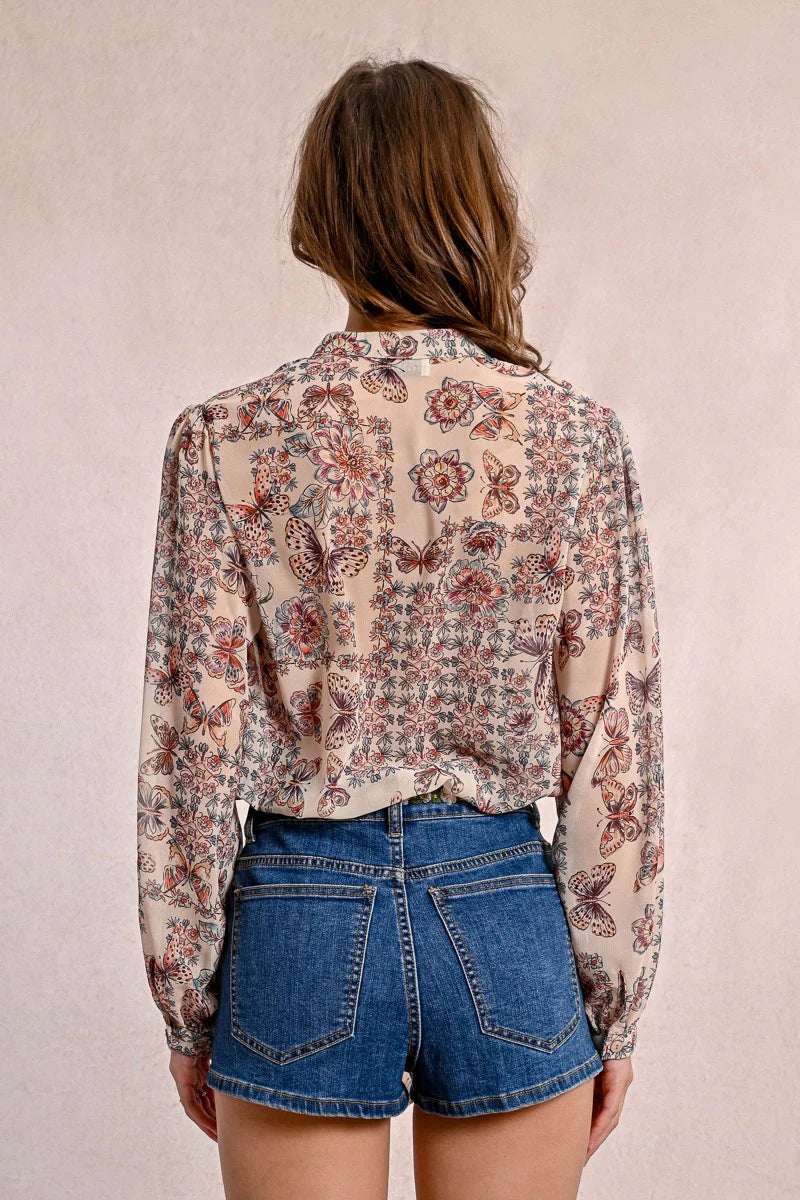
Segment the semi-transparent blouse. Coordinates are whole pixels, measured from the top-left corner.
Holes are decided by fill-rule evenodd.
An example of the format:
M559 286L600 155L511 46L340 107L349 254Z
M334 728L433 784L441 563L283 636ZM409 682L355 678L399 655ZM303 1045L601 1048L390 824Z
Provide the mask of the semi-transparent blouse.
M171 422L163 462L149 608L138 777L138 870L142 943L151 991L166 1023L167 1044L188 1055L209 1054L218 999L216 974L225 936L225 899L243 839L236 802L298 818L348 819L438 789L443 799L467 800L483 813L501 814L554 796L558 816L551 849L594 1042L604 1059L630 1056L658 961L663 905L664 786L659 638L651 560L639 482L628 436L617 414L562 380L493 357L456 329L416 328L402 332L331 331L308 356L284 363L269 375L186 407Z

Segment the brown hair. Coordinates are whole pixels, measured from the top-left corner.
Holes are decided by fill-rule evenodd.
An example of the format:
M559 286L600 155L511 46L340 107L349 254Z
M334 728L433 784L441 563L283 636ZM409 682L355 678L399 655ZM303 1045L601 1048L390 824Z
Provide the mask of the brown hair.
M295 156L290 241L295 257L335 279L352 306L385 328L418 327L455 328L498 359L540 370L543 356L523 338L520 305L533 261L531 245L518 223L518 196L491 127L497 115L478 84L421 58L382 64L370 56L352 63L316 104Z

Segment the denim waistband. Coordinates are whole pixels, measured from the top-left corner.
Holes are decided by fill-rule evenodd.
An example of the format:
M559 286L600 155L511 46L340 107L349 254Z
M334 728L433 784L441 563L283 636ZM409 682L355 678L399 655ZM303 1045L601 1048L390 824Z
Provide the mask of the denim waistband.
M475 804L455 798L445 799L442 787L428 793L416 794L390 806L349 818L336 818L334 822L329 818L315 817L299 818L272 810L265 811L249 806L244 829L246 844L254 840L254 825L275 821L294 822L301 826L325 824L326 828L335 823L342 824L373 822L382 824L391 832L399 833L406 824L421 820L463 818L480 818L495 821L506 815L514 815L527 810L539 827L539 812L536 804L513 810L509 814L483 813Z

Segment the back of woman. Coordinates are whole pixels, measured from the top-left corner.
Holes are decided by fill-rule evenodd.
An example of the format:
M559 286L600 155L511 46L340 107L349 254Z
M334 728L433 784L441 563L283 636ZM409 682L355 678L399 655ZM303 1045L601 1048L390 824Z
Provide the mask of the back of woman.
M414 1101L418 1194L575 1196L583 1163L618 1121L642 1011L656 971L663 901L663 772L658 625L643 505L629 439L617 413L545 370L540 353L523 339L519 306L531 260L486 100L473 83L426 62L353 65L318 104L298 153L291 236L295 255L334 279L350 305L345 327L324 332L307 353L180 411L167 436L154 561L140 755L140 919L150 987L166 1022L174 1075L189 1113L213 1138L224 1119L223 1169L228 1196L273 1195L333 1196L331 1178L315 1187L302 1166L358 1140L359 1180L342 1164L337 1185L352 1196L382 1194L389 1118ZM453 1154L453 1115L479 1120L515 1111L471 1140L473 1158ZM511 1152L515 1137L549 1146L549 1164L528 1182L531 1165ZM559 820L551 845L540 833L538 801L554 796ZM333 1116L351 1118L334 1145ZM243 834L235 801L249 806Z

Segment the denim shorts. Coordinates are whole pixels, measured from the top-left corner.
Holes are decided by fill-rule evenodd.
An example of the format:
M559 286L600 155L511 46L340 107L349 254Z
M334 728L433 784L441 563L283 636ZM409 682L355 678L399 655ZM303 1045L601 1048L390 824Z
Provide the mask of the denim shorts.
M245 826L245 840L226 899L227 916L208 1086L250 1101L312 1115L388 1117L401 1113L411 1101L427 1112L456 1117L511 1110L551 1098L601 1072L602 1062L592 1041L564 912L553 875L551 845L541 834L536 806L504 814L483 814L471 804L429 794L349 819L297 818L249 809Z

